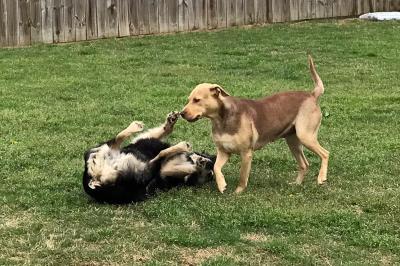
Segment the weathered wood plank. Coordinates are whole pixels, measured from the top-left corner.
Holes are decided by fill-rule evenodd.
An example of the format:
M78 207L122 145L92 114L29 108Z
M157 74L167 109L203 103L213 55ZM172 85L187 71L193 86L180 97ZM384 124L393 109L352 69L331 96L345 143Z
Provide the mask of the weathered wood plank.
M199 27L195 25L196 23L195 3L195 2L199 0L185 0L187 7L188 23L188 27L189 31L195 30Z
M118 14L117 0L108 0L104 2L106 2L105 19L105 37L114 37L118 36L118 25L117 18ZM79 1L81 0L77 0L75 1Z
M208 29L214 29L218 27L218 15L217 10L218 12L217 5L217 0L208 0L208 11L207 9L208 15L208 20L207 25L208 23Z
M160 33L164 33L168 32L168 0L159 0L159 29Z
M139 8L138 15L139 23L139 34L144 35L149 34L150 32L149 10L149 1L147 0L139 0Z
M316 14L315 18L329 18L333 16L333 4L332 0L316 0L316 4L315 10L316 8L315 14ZM351 0L353 1L355 0Z
M290 0L272 0L272 22L282 22L289 21L290 19Z
M31 28L30 26L31 36L31 44L38 43L42 42L41 25L41 9L40 0L30 0L29 5L30 13L30 17L31 23L30 21Z
M18 10L19 26L18 33L19 31L18 45L25 46L30 45L31 39L30 23L31 19L30 18L29 5L28 0L18 0Z
M195 5L195 15L196 13L195 28L197 25L197 29L207 29L207 0L196 0L194 1Z
M186 0L178 0L178 19L179 17L178 23L178 27L179 31L188 31L188 12L187 7Z
M139 13L139 8L138 1L136 0L132 1L129 1L128 12L129 25L129 29L130 35L138 35L139 33L139 16L138 11Z
M371 12L374 10L374 0L358 0L357 3L357 13L358 15L366 13Z
M353 0L354 1L344 0L337 0L338 2L336 6L334 4L334 7L338 8L337 11L332 12L335 14L337 15L335 16L342 17L347 17L356 15L357 11L357 2Z
M65 41L64 36L64 30L63 26L64 16L64 7L62 4L61 0L53 0L53 9L52 7L53 15L52 31L53 37L53 42L56 43L64 42Z
M245 0L235 0L236 4L236 25L244 25L245 23Z
M117 1L118 15L117 19L118 27L118 36L122 37L125 36L129 36L129 22L128 15L129 17L128 6L129 8L128 2L132 0L119 0Z
M290 0L290 21L295 21L299 20L299 1L297 0Z
M227 27L236 26L236 1L234 0L227 0Z
M97 12L96 16L97 20L97 26L98 38L105 38L106 36L106 25L105 27L106 21L106 13L107 5L106 0L97 0L96 7L97 5Z
M79 41L86 40L87 32L87 24L86 19L87 21L86 15L87 17L88 0L75 0L74 6L75 6L74 12L75 18L74 22L75 24L75 37L76 41ZM115 36L117 35L113 35L111 36ZM115 8L114 11L115 13Z
M390 3L390 11L400 11L400 0L391 0Z
M52 10L53 6L53 1L51 0L41 0L41 14L42 14L41 18L42 28L41 27L42 41L45 43L52 43L53 41L52 23L53 21L53 14Z
M18 12L17 14L18 6L18 2L15 0L7 0L6 2L7 22L7 34L8 46L17 46L18 44Z
M218 28L226 28L227 26L227 21L226 14L227 16L226 5L226 0L218 0L217 3L217 12Z
M168 0L168 23L169 32L176 32L179 30L178 23L179 18L178 9L178 0Z
M74 2L73 0L62 0L63 10L63 17L62 26L64 37L64 41L67 42L71 42L76 40L75 33L75 25L74 20L75 22Z
M158 11L159 1L157 0L148 0L149 4L149 33L152 34L159 33Z
M0 47L3 47L8 46L7 33L7 15L6 4L6 0L0 0Z
M255 17L256 15L256 10L255 1L257 0L245 0L245 24L254 24L256 21Z
M97 19L97 1L95 0L88 0L87 16L86 22L87 20L87 32L86 30L87 36L87 40L91 40L96 39L98 38Z
M314 17L315 11L315 1L313 0L299 0L299 20L311 19Z
M261 24L265 23L268 21L267 18L267 12L268 10L267 5L267 1L265 0L256 0L256 23Z

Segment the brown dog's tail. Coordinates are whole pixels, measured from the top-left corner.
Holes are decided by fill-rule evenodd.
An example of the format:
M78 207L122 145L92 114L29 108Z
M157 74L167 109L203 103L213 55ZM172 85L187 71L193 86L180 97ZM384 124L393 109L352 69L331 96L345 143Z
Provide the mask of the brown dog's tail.
M322 81L317 72L312 58L310 54L308 57L308 61L311 74L312 78L314 82L315 87L312 93L317 99L324 93L324 86Z

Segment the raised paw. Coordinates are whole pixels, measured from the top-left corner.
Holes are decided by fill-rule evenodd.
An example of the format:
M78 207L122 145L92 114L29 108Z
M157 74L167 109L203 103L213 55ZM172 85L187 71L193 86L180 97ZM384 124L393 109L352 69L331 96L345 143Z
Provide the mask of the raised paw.
M144 127L144 123L140 121L135 121L133 122L129 125L128 130L133 133L143 131Z
M170 125L174 125L177 121L180 115L180 113L176 111L172 111L174 112L170 112L167 116L166 122Z
M199 168L203 169L206 168L207 162L211 161L210 160L202 157L198 157L200 158L197 158L196 162L196 166Z
M177 147L178 145L181 150L182 148L182 151L188 152L192 150L192 145L189 143L185 141L183 141L177 144Z

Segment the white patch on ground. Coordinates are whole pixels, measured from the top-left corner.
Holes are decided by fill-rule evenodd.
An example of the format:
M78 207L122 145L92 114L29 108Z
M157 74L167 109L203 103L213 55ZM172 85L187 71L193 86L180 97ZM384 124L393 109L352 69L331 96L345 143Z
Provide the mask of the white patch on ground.
M381 21L390 20L400 20L400 12L375 12L373 13L369 13L361 15L359 18L365 20Z

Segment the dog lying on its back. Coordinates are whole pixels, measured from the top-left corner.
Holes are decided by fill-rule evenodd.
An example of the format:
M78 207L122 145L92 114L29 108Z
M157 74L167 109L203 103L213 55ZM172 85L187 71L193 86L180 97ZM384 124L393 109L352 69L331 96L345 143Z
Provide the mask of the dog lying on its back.
M158 127L149 130L141 134L132 140L131 144L121 149L121 143L135 133L143 130L143 124L139 122L134 122L127 128L119 133L115 138L88 150L84 155L85 167L83 177L83 185L85 192L97 201L117 204L143 201L149 196L154 195L157 189L165 190L174 187L185 185L191 186L200 185L212 180L215 157L190 151L192 147L186 142L181 142L174 146L160 140L172 132L174 125L179 117L179 113L173 112L168 115L165 123Z

